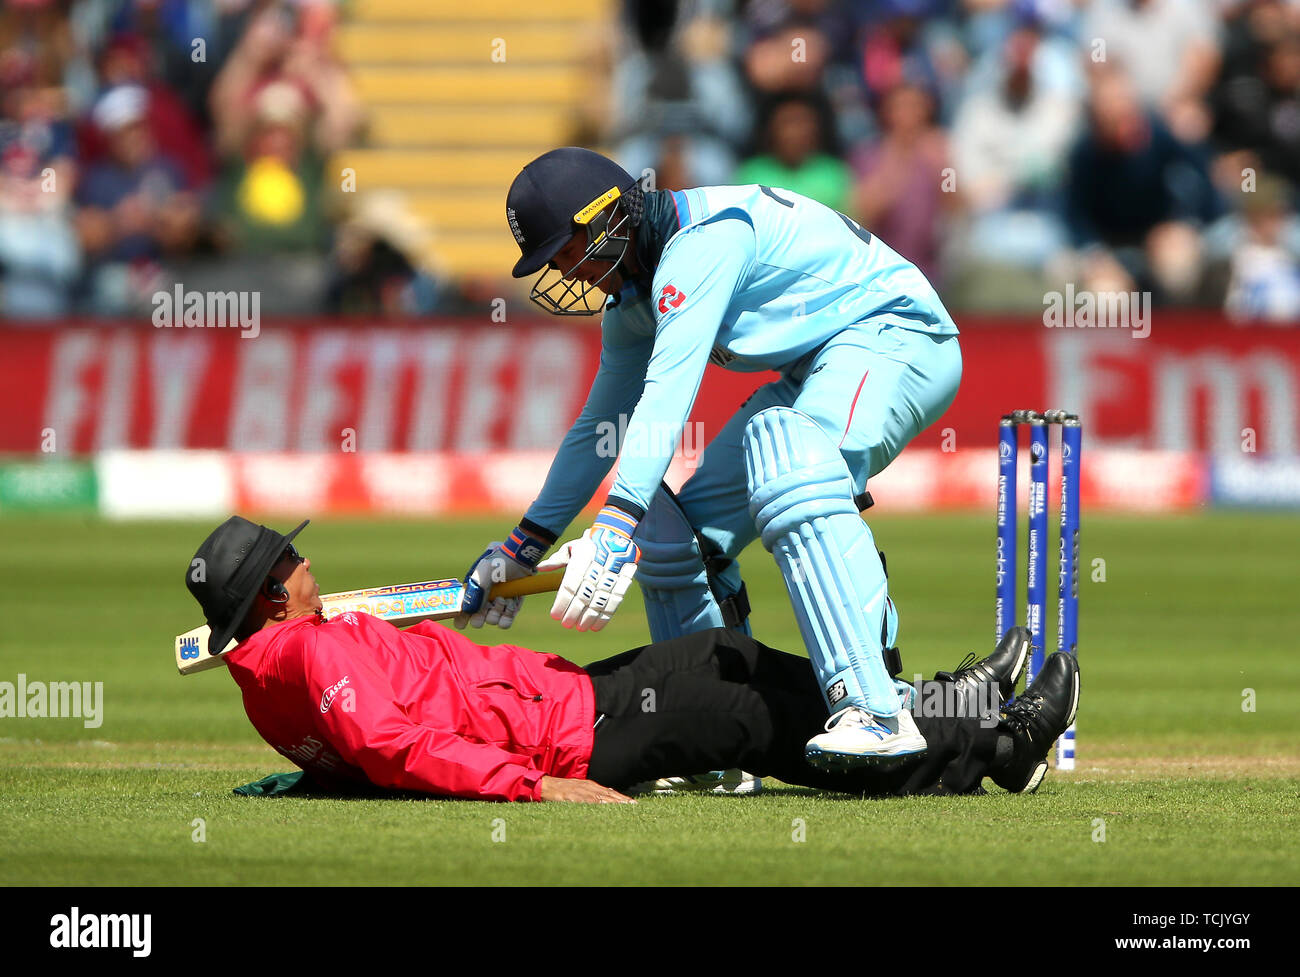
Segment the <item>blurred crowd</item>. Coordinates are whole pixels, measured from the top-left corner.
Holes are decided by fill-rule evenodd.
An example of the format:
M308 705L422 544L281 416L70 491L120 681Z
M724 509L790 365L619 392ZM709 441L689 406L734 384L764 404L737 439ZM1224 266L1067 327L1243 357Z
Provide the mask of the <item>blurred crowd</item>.
M1300 321L1300 0L618 0L618 27L587 62L589 77L571 142L601 147L659 188L756 182L794 189L854 217L927 272L954 310L1041 310L1045 292L1072 282L1077 290L1150 292L1156 305L1223 308L1242 321ZM165 273L192 290L259 289L265 313L327 312L399 316L455 309L455 291L431 280L412 262L399 201L378 197L359 212L341 216L324 170L328 155L358 139L364 122L359 102L330 45L340 8L334 0L6 0L0 10L0 316L15 319L144 314Z
M260 290L263 312L318 311L325 302L340 311L384 276L358 281L359 264L385 260L367 248L359 262L355 222L339 225L324 171L327 157L356 138L363 120L358 100L330 45L338 10L330 0L6 0L0 15L0 316L36 320L76 314L149 315L151 295L177 281L193 291Z
M1077 290L1151 292L1154 304L1224 308L1237 319L1279 322L1300 321L1300 226L1294 201L1300 188L1300 2L1282 0L623 0L621 36L596 61L593 90L610 94L589 104L586 126L592 140L613 146L620 161L634 173L652 172L659 187L758 182L796 190L855 217L927 272L954 309L1042 309L1044 292L1071 282Z

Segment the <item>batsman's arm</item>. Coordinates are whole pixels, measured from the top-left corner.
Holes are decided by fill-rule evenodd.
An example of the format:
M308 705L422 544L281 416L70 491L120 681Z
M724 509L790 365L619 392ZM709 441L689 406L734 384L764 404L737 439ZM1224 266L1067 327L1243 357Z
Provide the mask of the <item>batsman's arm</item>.
M556 539L590 501L617 458L628 419L641 396L654 344L653 335L639 335L625 322L630 316L617 307L605 312L600 365L581 412L567 433L549 469L542 490L524 515L525 522L544 529Z
M593 497L618 455L628 416L640 394L653 345L652 338L620 325L622 314L617 307L606 312L600 365L583 409L567 433L551 465L540 494L505 542L491 543L466 574L462 611L455 622L457 628L490 626L510 627L522 603L483 596L487 581L504 577L511 579L532 573L547 550L557 541L559 532L566 528ZM644 331L650 321L642 309L640 325Z
M729 218L686 229L671 240L655 274L651 298L657 322L653 353L647 366L644 388L627 427L626 444L639 446L639 451L625 450L619 460L616 478L607 503L638 515L643 514L657 492L692 409L720 327L739 288L752 271L755 249L753 227L741 219Z

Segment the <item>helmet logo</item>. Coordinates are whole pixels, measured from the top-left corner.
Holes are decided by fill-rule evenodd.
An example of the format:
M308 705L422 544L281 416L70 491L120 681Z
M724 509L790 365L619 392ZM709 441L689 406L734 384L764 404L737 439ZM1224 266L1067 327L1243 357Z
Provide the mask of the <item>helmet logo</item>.
M507 217L510 228L515 239L518 245L522 247L525 245L525 237L518 223L517 216L514 208L507 207Z
M587 224L608 205L620 197L622 192L616 187L611 188L592 201L575 214L573 218L574 222L581 225Z
M678 290L675 286L669 284L664 286L659 295L657 307L660 314L666 314L670 311L679 307L686 300L686 295Z

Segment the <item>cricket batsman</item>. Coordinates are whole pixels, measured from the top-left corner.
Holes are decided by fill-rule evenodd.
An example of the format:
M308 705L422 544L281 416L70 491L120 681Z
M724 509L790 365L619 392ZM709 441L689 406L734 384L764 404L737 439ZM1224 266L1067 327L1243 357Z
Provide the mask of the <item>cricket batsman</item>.
M616 611L635 573L642 587L651 637L657 642L717 626L748 632L748 603L737 556L758 537L779 566L829 714L824 731L807 741L807 761L828 768L896 761L927 749L886 657L899 627L881 558L860 511L868 505L867 482L948 408L962 376L958 329L920 270L850 218L791 191L763 186L706 187L679 191L647 191L614 161L582 148L550 151L526 165L508 190L506 217L521 252L513 277L537 275L531 299L557 316L600 314L593 296L604 291L601 360L588 398L551 465L543 489L505 542L492 544L468 572L460 625L511 625L521 599L484 601L490 584L527 575L591 498L615 461L599 432L625 431L612 490L590 528L562 548L568 565L551 614L566 627L599 631ZM780 373L745 402L706 449L699 467L675 496L662 482L710 361L730 371Z

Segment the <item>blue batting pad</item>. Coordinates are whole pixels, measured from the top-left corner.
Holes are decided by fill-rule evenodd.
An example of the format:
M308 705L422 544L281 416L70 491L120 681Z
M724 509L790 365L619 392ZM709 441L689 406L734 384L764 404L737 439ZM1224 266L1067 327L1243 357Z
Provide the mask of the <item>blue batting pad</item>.
M633 538L642 551L635 579L641 587L651 639L657 642L711 628L727 626L707 573L696 534L673 495L663 488L654 497ZM714 578L713 587L724 588L723 599L731 595L731 589L720 579ZM750 629L747 617L737 629L748 635Z
M832 714L853 704L879 716L895 716L900 709L899 693L882 660L881 633L888 612L886 577L872 535L853 502L855 487L847 465L831 438L807 415L788 407L774 407L757 413L747 425L744 438L751 511L764 546L774 555L784 578L802 636Z

